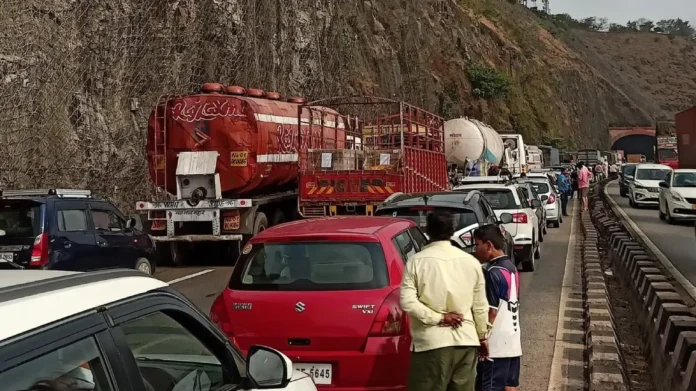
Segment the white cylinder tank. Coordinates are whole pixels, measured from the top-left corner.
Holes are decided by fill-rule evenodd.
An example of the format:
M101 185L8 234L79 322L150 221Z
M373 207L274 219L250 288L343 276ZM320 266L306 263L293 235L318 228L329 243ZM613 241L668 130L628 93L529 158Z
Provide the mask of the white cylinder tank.
M445 151L448 163L460 166L464 166L467 159L474 160L482 159L494 164L500 164L503 157L504 147L503 141L496 131L489 126L481 122L474 119L462 118L457 118L445 122L444 126L445 134Z

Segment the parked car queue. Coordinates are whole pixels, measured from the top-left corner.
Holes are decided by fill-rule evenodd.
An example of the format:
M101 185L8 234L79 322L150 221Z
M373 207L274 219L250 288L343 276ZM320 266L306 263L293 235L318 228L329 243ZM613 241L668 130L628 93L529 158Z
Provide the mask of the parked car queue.
M269 388L312 391L316 389L406 389L411 341L408 320L399 305L399 288L407 260L426 246L429 238L422 230L427 214L436 209L449 209L456 217L457 231L451 242L469 253L473 248L472 231L483 224L497 224L505 234L509 254L523 270L534 272L548 223L550 196L538 192L533 180L510 181L495 177L485 184L464 184L450 192L410 195L397 193L386 200L373 217L340 217L290 222L267 229L246 243L224 291L215 300L209 316L231 345L225 346L181 296L169 297L170 304L154 302L168 293L144 280L132 280L128 276L76 277L66 274L33 275L24 282L41 285L37 294L36 306L44 305L39 294L74 285L89 286L99 280L110 286L130 283L129 288L113 291L108 297L94 293L72 313L41 310L46 316L42 324L17 323L17 333L0 336L0 342L9 337L22 346L36 342L22 330L48 326L55 338L61 334L60 322L70 321L91 308L108 308L116 324L99 323L102 327L122 329L117 333L102 333L89 338L94 326L84 323L86 340L75 340L77 347L61 353L60 367L49 370L86 382L85 389L103 389L109 383L134 382L145 390L164 391L192 381L215 388L228 382L242 389ZM123 233L133 249L142 240L142 256L148 256L152 243L115 209L84 194L6 195L2 202L32 206L23 210L23 226L5 224L0 237L21 232L30 238L38 233L32 244L16 244L29 253L28 264L39 259L46 267L65 265L65 257L44 258L43 242L49 243L53 254L63 254L80 240L57 241L66 231L96 238L107 233ZM0 349L0 375L29 387L30 376L21 379L53 356L30 355L21 359L34 364L19 368L12 352ZM106 346L117 346L128 360L121 362L95 356L73 357L94 341ZM181 351L163 349L169 337L162 334L150 342L137 335L129 338L128 322L134 322L132 333L157 334L175 332ZM11 303L17 291L15 276L0 284L0 301ZM117 225L95 218L101 207L120 218ZM256 355L278 367L272 371L260 368ZM90 293L81 288L61 294L85 295ZM137 257L131 260L121 266L136 268ZM235 362L234 377L224 367ZM253 314L273 314L275 321ZM314 380L311 385L304 381L302 372ZM199 363L199 371L184 362ZM3 300L3 288L12 297ZM20 253L12 252L12 264Z
M227 286L212 304L210 317L243 353L256 344L277 348L294 361L294 368L311 375L319 390L406 390L411 341L408 316L400 309L399 292L402 276L409 258L423 249L428 243L427 234L422 231L428 213L437 210L449 210L454 215L456 224L452 243L469 252L473 250L472 231L483 224L498 224L512 248L507 249L523 270L533 271L541 254L541 243L545 230L539 227L538 213L550 199L523 181L511 181L496 177L480 177L469 180L487 183L465 183L448 192L421 194L393 194L378 208L374 217L336 217L292 222L269 228L253 238L244 248ZM283 321L275 322L253 314L272 314ZM548 183L553 195L557 198L553 185ZM542 221L544 229L548 222Z

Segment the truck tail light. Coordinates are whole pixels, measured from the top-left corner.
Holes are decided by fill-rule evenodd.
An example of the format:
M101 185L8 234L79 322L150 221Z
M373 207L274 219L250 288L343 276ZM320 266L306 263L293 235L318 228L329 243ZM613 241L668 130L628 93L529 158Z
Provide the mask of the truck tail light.
M526 214L524 213L513 213L512 215L513 219L513 223L520 223L524 224L528 223L528 218Z
M369 336L376 337L395 336L404 335L407 331L406 317L400 306L400 293L398 288L389 294L378 311L370 330Z
M42 233L35 238L33 245L30 261L30 266L38 267L45 266L49 261L48 250L49 248L48 237L47 233Z

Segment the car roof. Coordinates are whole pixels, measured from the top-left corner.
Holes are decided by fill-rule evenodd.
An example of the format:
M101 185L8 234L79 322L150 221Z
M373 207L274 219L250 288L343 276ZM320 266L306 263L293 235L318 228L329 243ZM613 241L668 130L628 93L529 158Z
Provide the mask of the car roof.
M454 191L463 190L468 190L491 189L508 189L515 185L512 183L484 183L482 184L464 184L457 186L453 189Z
M0 341L7 339L37 328L116 302L153 290L169 286L166 283L138 271L113 269L86 273L76 272L37 270L14 270L0 271L0 318L2 322L0 329Z
M639 163L637 169L664 169L671 170L670 166L660 164L648 163L641 163L640 165Z
M448 191L446 192L438 192L419 194L406 194L402 195L392 202L382 206L378 210L390 210L398 208L417 206L421 206L425 204L424 195L428 197L427 205L430 206L473 210L467 203L471 193Z
M341 216L316 219L312 219L300 220L274 226L265 230L257 235L253 239L254 242L263 242L268 240L315 236L346 236L351 235L372 236L384 229L391 227L402 229L415 224L409 220L397 218L377 216Z

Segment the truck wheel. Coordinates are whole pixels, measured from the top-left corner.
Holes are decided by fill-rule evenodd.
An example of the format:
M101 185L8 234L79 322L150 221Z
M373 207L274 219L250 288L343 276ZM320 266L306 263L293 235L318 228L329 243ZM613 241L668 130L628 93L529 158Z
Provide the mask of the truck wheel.
M259 212L256 216L254 225L253 234L254 236L268 228L268 220L266 216L263 212Z
M172 242L169 244L170 256L172 263L176 266L185 266L188 261L188 252L186 246L182 243Z

